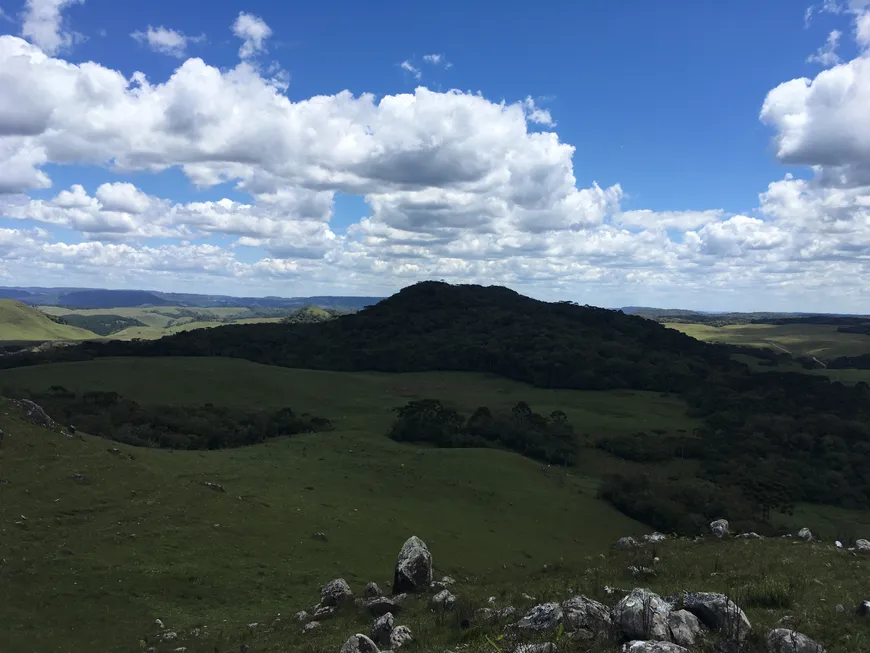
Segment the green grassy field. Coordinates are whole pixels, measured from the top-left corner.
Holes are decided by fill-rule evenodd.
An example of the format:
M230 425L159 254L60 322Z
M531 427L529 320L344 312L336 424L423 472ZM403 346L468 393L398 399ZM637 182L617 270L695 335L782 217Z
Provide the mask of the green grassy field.
M19 302L12 300L0 299L0 342L17 342L55 340L77 340L95 338L95 334L87 330L56 323L38 310Z
M762 324L746 324L715 327L699 324L667 323L666 326L680 331L697 339L709 342L747 346L764 347L803 356L814 356L823 360L844 356L852 356L870 352L870 336L838 332L836 326L799 324L780 325Z

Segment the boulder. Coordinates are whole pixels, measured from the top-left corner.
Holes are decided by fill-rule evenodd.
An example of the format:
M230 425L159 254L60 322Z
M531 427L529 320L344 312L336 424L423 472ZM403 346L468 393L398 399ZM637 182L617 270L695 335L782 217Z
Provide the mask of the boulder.
M688 593L682 598L683 607L697 617L708 628L722 632L727 638L741 641L746 639L751 630L751 625L746 615L739 606L722 593Z
M643 538L645 542L652 543L658 543L666 540L667 536L659 532L652 532L654 533L644 535Z
M456 601L456 598L449 590L445 589L434 595L430 601L430 605L435 608L447 610L451 609L454 605Z
M797 537L803 540L808 542L812 540L813 536L809 528L803 528L798 532Z
M676 610L668 614L668 624L670 631L672 641L677 644L684 647L691 648L695 646L696 642L702 631L702 626L699 620L691 613L685 610Z
M357 634L350 637L343 645L340 650L340 653L379 653L378 648L370 638L362 634Z
M337 606L343 603L349 602L353 600L353 594L347 582L344 579L340 578L331 581L324 586L321 591L321 606Z
M825 649L813 640L801 633L788 629L782 628L778 628L771 631L766 638L766 645L768 653L825 653Z
M433 562L431 553L425 543L418 537L412 536L404 544L399 554L395 568L393 588L393 594L405 592L419 592L427 588L432 583L432 572Z
M412 634L410 630L407 626L401 625L393 629L389 637L389 645L392 650L395 650L400 648L413 640Z
M589 635L591 639L596 639L609 636L612 628L612 621L609 608L600 603L581 595L578 595L566 601L562 605L563 617L566 630L573 632L581 632Z
M320 627L322 625L316 621L312 621L305 624L303 628L303 633L310 633Z
M563 623L564 614L560 605L556 603L547 603L535 606L524 615L517 624L517 628L524 631L533 631L537 632L557 629L559 625Z
M858 539L855 543L855 550L859 552L870 552L870 541L863 539Z
M394 625L394 618L392 613L389 612L376 619L372 627L371 634L371 639L377 644L388 644Z
M630 536L626 536L618 539L615 545L617 549L628 549L638 547L639 545L638 541L634 538Z
M646 589L637 588L625 597L613 608L611 615L614 627L631 640L646 640L669 641L671 637L668 622L668 616L673 606L656 594Z
M662 641L639 641L635 640L625 644L622 649L622 653L689 653L689 650L675 643Z
M394 614L398 614L402 610L401 599L404 595L398 595L392 598L386 597L379 597L366 601L363 607L373 616L378 617L390 612Z
M728 521L724 519L720 519L714 521L710 523L710 529L713 535L719 538L722 538L726 536L730 533L730 526Z
M383 595L383 593L379 586L374 582L370 582L365 586L364 591L364 596L368 598L374 598L379 597Z

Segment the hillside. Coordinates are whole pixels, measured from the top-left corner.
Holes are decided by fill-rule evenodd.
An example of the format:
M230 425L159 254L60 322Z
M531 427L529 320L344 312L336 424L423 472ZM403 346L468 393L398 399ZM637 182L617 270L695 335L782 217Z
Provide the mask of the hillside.
M59 298L58 304L62 306L85 308L103 308L149 306L167 306L172 302L147 291L129 290L84 290L65 294Z
M73 326L57 323L40 311L18 301L7 299L0 299L0 341L35 342L53 340L80 340L98 337L94 332Z

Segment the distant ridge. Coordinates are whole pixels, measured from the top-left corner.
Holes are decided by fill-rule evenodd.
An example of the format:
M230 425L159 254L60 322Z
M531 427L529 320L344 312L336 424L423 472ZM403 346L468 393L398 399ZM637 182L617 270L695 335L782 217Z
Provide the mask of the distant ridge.
M129 290L84 290L86 291L71 292L60 297L58 304L62 306L81 308L114 308L152 306L169 306L171 302L147 291Z

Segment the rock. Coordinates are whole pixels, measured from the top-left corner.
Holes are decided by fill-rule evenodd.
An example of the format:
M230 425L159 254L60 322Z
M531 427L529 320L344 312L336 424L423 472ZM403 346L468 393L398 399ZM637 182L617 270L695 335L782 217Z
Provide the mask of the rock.
M602 604L584 596L578 595L562 603L563 617L566 630L575 632L582 631L589 634L592 639L609 636L612 626L610 610Z
M729 522L724 519L720 519L714 521L710 523L710 528L713 535L719 538L722 538L729 534Z
M161 636L161 639L163 639L163 641L174 641L178 637L176 632L170 631L166 631L168 632L164 632Z
M350 602L353 598L353 594L345 579L340 578L331 581L324 586L321 591L321 606L337 606L343 603Z
M768 653L825 653L825 649L820 645L805 635L795 631L783 628L778 628L771 631L766 638L766 645Z
M57 424L52 420L38 404L26 399L12 400L12 403L20 409L27 420L34 424L53 430L57 428Z
M856 611L858 615L866 617L870 615L870 601L865 600L857 607Z
M164 624L162 620L158 618L156 618L154 624L159 628L164 628Z
M812 540L813 536L809 528L802 528L798 533L797 537L803 540L808 542Z
M536 601L536 598L526 593L521 593L521 598L527 601L532 602Z
M489 621L495 619L497 615L496 611L490 608L480 608L475 611L475 617L480 621Z
M736 536L737 538L744 539L753 539L762 540L766 538L754 532L749 532L747 533L743 533Z
M855 543L855 547L856 551L865 553L870 551L870 541L863 539L858 539Z
M639 641L635 640L625 644L622 649L622 653L689 653L688 649L672 642L658 641Z
M340 653L379 653L378 648L370 638L362 634L357 634L350 637L343 645L340 650Z
M615 545L617 549L626 549L638 547L639 545L638 541L634 537L629 536L618 539Z
M299 622L306 621L307 621L309 616L308 612L307 612L303 610L296 613L295 617Z
M72 479L81 484L85 484L86 485L90 484L90 479L86 476L82 474L78 473L74 473L70 475Z
M835 547L839 549L843 549L843 545L841 541L838 540L834 542Z
M364 591L364 596L368 598L374 598L379 597L383 595L383 593L378 585L374 582L370 582L365 586Z
M371 634L371 639L377 644L388 644L390 636L393 630L394 620L393 614L389 612L376 619L372 627Z
M328 538L326 534L322 532L316 532L311 535L311 538L318 541L327 542Z
M643 538L645 542L652 543L658 543L666 540L667 536L659 532L652 532L654 533L644 535Z
M633 565L626 568L633 577L644 579L650 579L655 578L657 574L656 570L648 567L636 566Z
M670 630L668 624L668 615L673 606L656 594L646 589L637 588L625 597L613 608L611 615L614 627L624 634L629 640L647 640L666 641L670 640Z
M402 609L400 598L404 595L400 595L391 598L387 597L378 597L367 601L364 606L372 616L378 617L390 612L397 615Z
M496 611L497 615L501 618L505 618L510 617L516 614L516 609L512 606L507 606L503 608Z
M449 590L445 589L436 594L430 601L430 605L433 607L448 610L452 608L456 602L456 598Z
M444 575L440 581L442 584L448 587L455 585L456 581L452 577Z
M677 610L671 612L668 616L668 624L671 635L671 640L678 645L689 648L694 647L697 639L703 630L700 621L691 613L685 610Z
M564 614L560 605L556 603L545 603L534 607L522 617L516 626L521 630L538 632L557 629L559 625L563 623Z
M413 640L412 634L410 630L407 626L402 625L394 627L389 637L389 647L394 650L400 648Z
M305 624L303 628L303 633L310 633L320 627L322 625L316 621L312 621Z
M697 617L708 628L723 632L727 638L742 641L748 636L751 630L751 625L746 615L740 607L723 594L713 593L694 593L683 596L683 607Z
M845 611L845 607L841 604L837 604L834 609L838 613L844 613Z
M312 620L318 620L325 619L335 614L337 610L336 606L325 606L321 605L316 607L316 608L311 616Z
M418 592L427 588L432 583L432 570L433 562L431 553L425 543L416 536L412 536L404 544L399 554L395 568L393 588L393 594L404 592Z
M558 650L556 644L552 643L537 643L535 644L527 644L521 645L514 649L514 653L557 653Z

